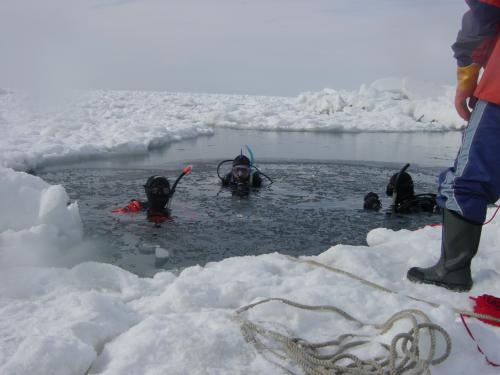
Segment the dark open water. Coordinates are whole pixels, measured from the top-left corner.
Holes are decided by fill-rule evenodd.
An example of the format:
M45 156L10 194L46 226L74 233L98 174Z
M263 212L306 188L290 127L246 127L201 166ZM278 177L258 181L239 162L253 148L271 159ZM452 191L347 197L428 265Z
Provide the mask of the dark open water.
M131 157L72 164L60 164L38 170L37 174L51 184L63 184L73 200L78 200L86 237L97 249L88 259L113 263L140 275L152 275L160 269L178 269L234 256L253 255L277 251L294 255L317 255L337 243L357 245L365 244L367 231L377 227L415 229L423 225L440 221L437 215L389 215L384 212L390 205L390 200L384 194L389 177L407 161L414 162L409 170L415 181L416 193L435 192L437 174L452 159L459 140L458 133L397 135L387 134L361 135L338 136L330 134L242 132L228 130L218 132L217 136L176 143L162 150L156 150L146 157ZM132 198L144 198L143 185L149 176L155 174L166 175L172 182L186 163L193 163L193 171L180 182L172 206L174 219L158 228L146 221L144 214L116 215L110 211L125 204ZM275 183L245 197L235 197L227 190L221 189L216 173L217 161L236 156L243 141L252 145L260 169L273 178ZM383 198L383 212L362 211L363 196L372 190ZM404 136L405 147L400 145L391 148L391 143ZM370 152L371 146L374 156L371 161L358 160ZM341 148L344 158L328 158L328 154L337 155ZM401 152L405 148L409 159L404 160Z

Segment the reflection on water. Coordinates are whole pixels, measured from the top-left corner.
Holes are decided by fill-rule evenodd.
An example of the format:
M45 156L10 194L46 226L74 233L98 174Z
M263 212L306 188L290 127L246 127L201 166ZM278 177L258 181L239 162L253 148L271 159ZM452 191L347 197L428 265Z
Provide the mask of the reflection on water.
M294 132L276 132L238 131L227 129L216 129L215 135L208 137L203 137L172 144L168 147L155 151L147 157L146 165L159 163L165 160L174 161L181 160L209 160L232 158L239 152L241 146L247 144L251 146L259 160L333 160L389 162L401 164L412 163L424 166L449 166L454 159L461 141L461 132L417 133L366 133L354 134L346 133Z
M401 164L409 163L432 167L436 166L445 167L450 166L455 157L461 142L461 132L411 133L362 133L358 134L346 133L296 132L271 132L223 129L217 128L213 136L204 136L171 143L163 148L153 149L146 155L133 155L102 159L96 156L94 161L85 161L86 166L110 167L123 166L134 168L150 168L154 166L163 167L165 162L182 164L197 161L231 159L239 153L242 146L245 151L244 145L250 145L254 152L258 161L293 161L332 160L385 162ZM58 168L64 164L57 159L51 162Z

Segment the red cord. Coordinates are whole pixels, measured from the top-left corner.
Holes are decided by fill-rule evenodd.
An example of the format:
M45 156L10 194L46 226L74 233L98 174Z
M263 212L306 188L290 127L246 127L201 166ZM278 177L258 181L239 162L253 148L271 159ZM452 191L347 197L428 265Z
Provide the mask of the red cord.
M484 294L478 297L468 297L475 301L474 312L478 314L488 315L496 318L500 318L500 298L490 295ZM490 365L494 367L500 367L500 364L495 363L490 360L480 347L473 335L464 318L464 317L468 315L460 314L461 319L464 326L467 332L471 338L475 343L478 350L485 358L486 362ZM500 326L500 323L496 321L486 319L478 318L480 320L485 323L496 326Z
M497 207L494 213L491 218L482 224L483 225L485 225L491 223L500 209L500 206L494 206ZM438 223L437 223L435 224L429 224L426 226L435 227L439 227L443 225ZM423 227L419 228L417 229L422 229Z
M460 317L467 332L476 345L478 351L484 356L487 363L491 366L496 367L500 367L500 364L495 363L490 360L483 351L475 339L471 331L465 321L464 316L463 314L460 314Z
M487 221L482 225L485 225L491 222L495 217L500 208L500 206L496 206L497 208L494 213L492 217Z

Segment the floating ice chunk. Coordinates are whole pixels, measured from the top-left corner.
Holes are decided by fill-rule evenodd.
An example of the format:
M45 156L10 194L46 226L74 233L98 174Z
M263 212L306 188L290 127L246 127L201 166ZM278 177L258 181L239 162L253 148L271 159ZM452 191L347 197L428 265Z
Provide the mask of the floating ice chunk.
M167 249L161 248L161 247L157 245L155 249L155 254L156 258L158 258L162 259L170 257L170 253Z
M63 186L59 185L49 186L41 195L38 217L40 223L53 225L68 236L70 232L76 232L73 234L77 235L82 232L82 225L77 204L78 203L69 204L69 198Z

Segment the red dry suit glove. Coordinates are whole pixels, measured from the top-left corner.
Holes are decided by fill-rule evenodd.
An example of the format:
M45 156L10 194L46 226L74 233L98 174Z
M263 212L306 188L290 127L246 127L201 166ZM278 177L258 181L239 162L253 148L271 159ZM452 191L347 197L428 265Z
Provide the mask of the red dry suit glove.
M471 64L464 67L457 67L457 85L455 97L455 107L458 113L464 120L468 121L470 117L471 109L473 109L477 100L473 95L476 88L480 69L482 67L478 64ZM469 99L469 103L467 103L467 99Z

